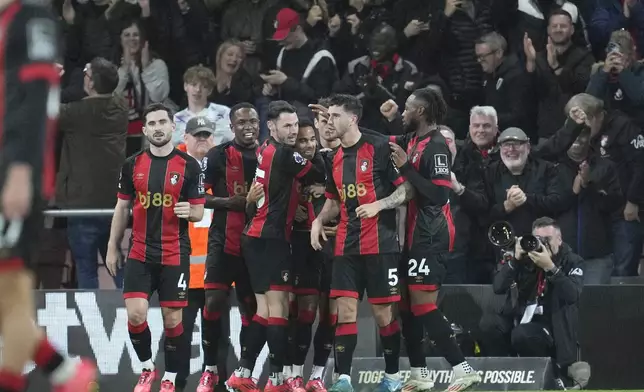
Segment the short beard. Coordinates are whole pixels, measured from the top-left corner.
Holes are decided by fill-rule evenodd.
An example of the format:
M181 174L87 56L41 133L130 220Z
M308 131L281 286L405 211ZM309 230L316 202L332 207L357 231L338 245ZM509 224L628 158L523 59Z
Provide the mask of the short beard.
M413 118L410 122L403 126L403 131L405 134L408 133L412 133L417 131L419 127L419 123L418 120L414 119Z
M164 141L158 141L160 142L155 141L153 137L148 137L148 142L152 145L159 148L164 146L171 142L171 135L169 138L162 140Z

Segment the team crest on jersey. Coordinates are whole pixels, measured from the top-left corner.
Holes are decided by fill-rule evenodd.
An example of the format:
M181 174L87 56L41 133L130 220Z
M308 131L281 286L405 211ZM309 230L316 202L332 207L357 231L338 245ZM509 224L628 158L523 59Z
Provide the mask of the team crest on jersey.
M177 184L179 181L180 176L179 173L175 172L171 172L170 175L170 182L172 186L177 185Z
M306 161L307 160L298 153L299 152L294 152L293 155L295 162L299 164L304 165Z
M360 169L362 172L366 172L368 170L369 166L369 161L365 159L363 159L360 164Z
M282 280L286 283L288 282L289 278L289 271L285 271L287 270L283 271L282 272Z
M261 165L263 158L261 154L259 154L258 153L257 158L258 165Z

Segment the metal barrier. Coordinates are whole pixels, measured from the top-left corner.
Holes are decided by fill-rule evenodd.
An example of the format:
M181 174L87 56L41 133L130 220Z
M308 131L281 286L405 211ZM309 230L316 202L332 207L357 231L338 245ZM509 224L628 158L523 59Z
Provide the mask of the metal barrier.
M82 217L113 216L115 209L111 209L48 209L43 211L43 215L51 217ZM132 212L130 209L130 215Z

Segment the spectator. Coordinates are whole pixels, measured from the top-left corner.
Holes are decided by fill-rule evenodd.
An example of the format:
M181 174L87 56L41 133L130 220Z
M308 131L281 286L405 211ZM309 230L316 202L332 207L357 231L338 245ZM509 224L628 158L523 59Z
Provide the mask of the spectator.
M572 190L571 206L558 219L565 242L570 245L572 250L584 258L584 284L609 284L613 268L611 228L616 211L619 214L624 203L615 165L608 159L595 159L591 162L587 161L589 145L590 132L587 128L577 138L558 167L559 173L564 181Z
M364 113L360 125L384 133L389 133L387 125L380 115L380 105L393 98L399 107L403 107L411 92L415 90L420 76L415 65L398 55L397 48L396 31L390 26L383 23L374 30L370 43L370 55L360 57L349 62L348 69L341 80L334 87L334 92L356 95L362 100Z
M421 51L415 50L419 45L425 45L428 38L430 26L429 22L431 18L429 4L423 0L398 0L393 7L393 20L392 24L396 30L401 54L416 64L420 65L424 61Z
M584 278L583 259L572 251L570 247L562 241L561 231L557 223L551 218L543 217L532 222L532 230L526 231L539 239L539 249L528 252L521 247L520 238L515 243L514 257L500 262L494 277L493 289L496 294L506 295L506 303L499 312L485 314L480 322L482 337L480 343L483 356L508 356L514 353L521 357L552 357L558 366L554 367L558 378L566 378L569 372L569 367L577 361L578 352L579 304ZM567 380L563 385L572 386L572 380ZM525 232L517 231L517 236Z
M170 89L168 71L165 62L150 51L149 44L145 37L139 21L127 21L119 33L121 42L117 50L119 82L115 92L124 96L129 106L129 116L130 124L128 128L128 135L137 136L137 141L131 143L128 147L128 155L132 154L141 149L142 145L141 135L143 126L141 119L141 113L146 106L151 103L167 102Z
M613 227L614 236L613 243L615 262L614 276L637 276L644 234L640 220L644 215L644 181L644 137L640 129L624 114L619 111L606 112L602 101L588 94L583 93L572 98L576 101L571 106L579 106L585 115L585 123L590 129L590 146L589 159L591 163L601 159L608 159L614 162L619 178L619 182L626 201L623 212L616 220Z
M187 108L178 112L174 116L174 120L176 127L173 133L173 143L176 145L183 144L186 125L192 117L206 117L211 121L216 124L216 128L214 132L214 138L215 146L233 140L234 136L231 130L229 116L230 109L228 107L208 102L208 97L212 92L215 85L215 76L211 70L203 66L193 66L186 71L184 75L184 91L186 92L188 104Z
M490 2L483 0L468 1L465 7L460 7L458 0L440 0L431 2L430 14L432 15L424 56L427 63L438 63L439 73L447 83L450 94L445 96L448 106L453 109L446 123L455 132L458 139L463 139L467 134L471 107L484 103L482 85L483 75L475 53L475 43L478 38L492 31L495 17Z
M452 188L454 193L450 201L454 200L463 194L465 187L471 191L470 195L484 195L484 184L482 180L487 167L493 163L500 161L499 150L496 141L499 133L497 124L498 120L496 110L490 106L475 106L471 111L469 136L462 146L456 158L453 169ZM459 197L458 202L461 206L463 224L471 225L468 244L467 284L490 284L495 263L493 251L487 239L488 221L487 215L480 210L469 208L471 204L461 202Z
M359 56L368 54L369 38L376 27L381 23L390 23L390 18L387 10L374 2L369 0L348 0L349 6L346 12L345 20L348 25L350 33L349 40L352 44L352 53L354 58Z
M604 101L608 110L618 109L632 117L640 128L644 127L644 64L636 62L635 53L635 44L627 31L615 31L611 36L610 42L606 49L607 53L606 61L596 67L587 87L586 92Z
M512 22L507 36L509 47L508 52L520 56L524 53L523 41L526 34L531 40L536 50L540 52L545 50L548 42L549 34L546 34L546 28L550 23L549 15L562 11L570 16L573 27L571 34L571 38L575 45L582 46L588 46L584 34L584 26L579 15L579 11L576 5L569 1L565 0L541 1L518 0L518 7L510 12Z
M634 47L638 50L640 57L644 57L644 2L641 0L626 0L622 1L608 0L600 0L593 2L594 6L588 24L588 35L596 58L603 59L606 53L604 51L609 42L613 40L613 35L616 31L622 30L626 36L632 34L631 39L634 43Z
M119 79L117 68L114 64L102 58L96 58L86 66L84 84L87 97L79 101L61 105L59 125L63 138L63 145L60 170L57 177L56 202L58 207L75 209L90 208L112 208L114 204L120 167L125 159L125 147L128 123L128 108L123 98L112 94L118 85ZM68 242L77 268L78 289L98 289L98 252L105 259L111 224L111 217L95 217L69 217L67 221ZM114 279L116 286L122 288L122 277L119 273Z
M534 112L532 108L530 82L524 67L520 65L516 55L506 54L507 46L505 38L496 32L492 32L483 36L476 42L475 49L476 55L484 74L484 99L485 105L494 107L498 114L499 128L517 127L525 129L532 139L534 135L533 123L531 116Z
M500 147L501 161L494 162L487 166L484 176L486 188L483 195L465 187L461 194L461 202L472 210L489 211L487 224L501 220L508 221L518 233L525 233L530 231L530 222L545 214L555 216L562 211L563 191L562 183L558 176L556 167L552 163L530 157L530 149L529 138L520 128L508 128L499 136L498 143Z
M254 102L256 97L260 95L260 86L264 82L257 77L252 77L243 66L245 59L244 45L241 42L233 40L229 40L222 43L217 50L215 58L214 69L215 81L213 91L209 98L211 102L228 107L232 107L241 102Z
M211 33L205 8L201 0L185 0L163 1L137 0L140 10L141 22L149 40L151 50L166 62L168 68L171 98L177 102L180 100L182 82L181 77L187 68L193 65L205 63L212 47L216 46L216 34Z
M300 109L308 110L308 105L316 103L318 99L330 95L332 86L338 77L333 56L328 50L316 47L308 39L301 24L300 17L297 12L289 8L284 8L278 12L276 23L277 27L272 39L278 41L282 47L276 60L276 68L268 71L260 75L264 82L263 94L274 98L288 101Z
M266 16L269 9L277 6L279 0L236 0L230 1L223 14L221 28L221 36L222 40L229 40L233 39L238 40L243 47L246 58L244 64L244 68L251 74L259 73L263 69L265 69L266 58L262 57L264 50L264 40L270 37L263 34L263 21L272 23L274 19L270 19Z
M64 0L62 7L62 16L67 25L68 42L74 42L75 56L78 62L75 66L80 66L81 70L88 62L97 57L109 58L115 43L111 34L113 27L113 20L109 18L109 5L107 1L103 3L98 1L78 6L78 13L75 8L72 0ZM66 55L70 54L69 52L72 47L68 46Z
M554 134L567 117L564 107L570 98L574 95L585 91L590 75L590 70L594 60L591 53L585 48L573 43L572 37L575 30L570 14L564 10L556 10L550 16L548 26L548 43L543 51L537 53L532 41L526 32L524 39L524 50L526 58L526 69L532 79L533 91L535 92L538 104L537 119L537 134L540 142Z

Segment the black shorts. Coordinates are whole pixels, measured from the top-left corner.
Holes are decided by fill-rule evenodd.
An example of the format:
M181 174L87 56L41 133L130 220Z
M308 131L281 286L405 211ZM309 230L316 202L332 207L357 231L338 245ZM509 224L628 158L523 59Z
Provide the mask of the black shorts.
M331 287L332 275L332 271L333 261L334 257L324 252L323 252L322 262L322 266L320 286L320 292L324 294L329 295Z
M128 258L125 265L124 272L124 279L123 296L125 299L132 298L144 298L149 300L150 296L156 291L158 294L160 306L170 308L182 308L187 306L188 302L188 293L190 273L189 264L189 257L182 256L181 265L163 265L160 263L145 263L138 260Z
M269 239L250 237L243 234L241 242L242 251L248 270L250 279L251 287L254 293L262 294L268 291L292 291L291 268L292 264L291 260L291 248L289 243L285 241L274 239Z
M400 265L401 275L405 284L409 291L435 291L439 290L446 275L446 266L445 264L448 259L449 254L444 252L439 253L418 249L412 249L406 254L404 254L400 261Z
M204 288L207 290L222 290L229 291L234 281L236 294L239 299L254 298L254 294L251 288L248 270L245 262L243 258L225 253L222 246L216 246L208 250L208 254L206 260L206 270L204 278Z
M324 257L323 252L314 250L310 243L310 232L299 231L292 234L292 251L293 273L294 278L293 285L293 292L297 295L319 295L321 288Z
M400 255L396 254L382 254L378 255L354 255L336 256L333 260L332 277L330 298L343 297L360 298L365 288L370 302L374 304L386 304L400 301L400 285L398 271Z
M31 267L38 250L34 245L39 243L39 238L40 234L43 229L43 216L39 210L28 215L26 219L18 222L7 222L2 218L0 229L0 273L4 271L10 271L27 267Z

